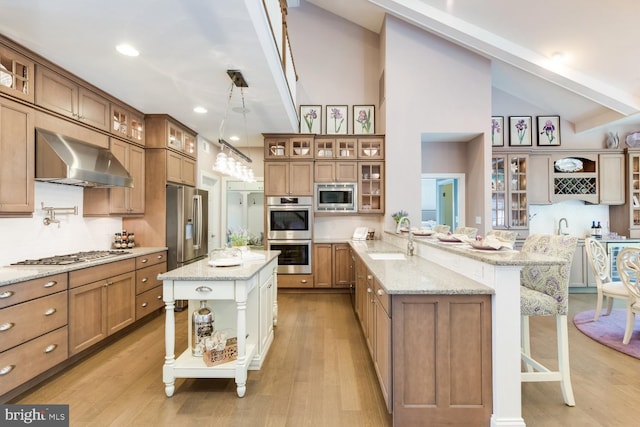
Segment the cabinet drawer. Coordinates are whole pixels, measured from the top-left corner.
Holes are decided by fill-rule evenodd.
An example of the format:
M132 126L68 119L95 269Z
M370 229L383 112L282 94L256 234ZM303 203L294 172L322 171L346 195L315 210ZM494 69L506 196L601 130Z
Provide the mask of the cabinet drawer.
M67 324L67 291L44 297L0 310L0 351L3 351L36 337Z
M148 266L161 263L166 262L166 251L160 251L154 253L137 257L135 261L136 269L140 269Z
M160 264L151 265L151 266L136 270L136 295L140 294L148 290L157 286L162 285L162 281L158 280L157 277L158 275L167 271L166 261Z
M118 261L78 270L72 271L69 274L69 288L73 288L101 280L118 275L133 271L135 270L136 260L133 258Z
M235 282L231 280L229 281L200 281L196 282L176 281L173 287L174 300L204 300L208 299L225 300L235 300ZM254 288L256 280L255 279L253 285L247 282L248 289Z
M278 288L314 288L314 282L313 275L306 275L284 274L279 274L277 278L278 282Z
M159 286L148 290L136 296L136 320L137 320L164 306L162 287L163 286Z
M68 355L67 348L67 342L68 338L67 327L65 326L40 337L1 353L0 354L0 395L4 394L67 359Z
M67 290L67 272L59 274L21 282L10 285L0 287L0 308L6 307L40 297L62 291Z
M391 307L390 301L390 297L377 279L374 279L374 291L377 299L381 305L388 316L391 316L390 306Z

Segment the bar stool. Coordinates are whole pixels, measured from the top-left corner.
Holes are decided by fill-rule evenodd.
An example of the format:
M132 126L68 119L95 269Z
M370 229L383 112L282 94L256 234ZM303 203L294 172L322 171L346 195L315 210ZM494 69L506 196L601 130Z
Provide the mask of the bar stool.
M561 265L537 265L525 266L521 273L521 329L522 359L525 365L525 372L521 372L521 382L560 381L565 404L569 406L575 406L575 400L573 394L570 378L567 316L568 308L568 295L569 275L577 241L576 237L561 235L551 235L537 234L529 236L525 241L520 252L534 254L543 254L563 259L568 263ZM556 316L558 359L558 371L552 371L531 357L531 352L529 334L529 316Z

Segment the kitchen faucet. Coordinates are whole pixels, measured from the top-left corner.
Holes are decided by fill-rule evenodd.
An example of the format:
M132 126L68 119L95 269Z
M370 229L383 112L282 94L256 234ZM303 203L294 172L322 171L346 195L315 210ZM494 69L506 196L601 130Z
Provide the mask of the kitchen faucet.
M564 221L566 227L568 228L568 223L567 219L563 217L563 218L560 219L559 222L557 233L559 235L568 234L562 232L562 224Z
M408 216L403 216L398 222L396 233L400 233L403 223L407 222L408 233L407 255L412 256L414 253L414 238L413 233L411 228L411 224L410 220Z

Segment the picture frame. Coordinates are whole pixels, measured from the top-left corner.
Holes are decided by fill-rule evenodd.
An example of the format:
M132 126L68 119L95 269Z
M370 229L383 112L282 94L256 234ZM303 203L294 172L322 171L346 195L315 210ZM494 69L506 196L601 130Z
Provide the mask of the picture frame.
M509 146L532 146L532 116L509 116Z
M347 134L348 126L348 109L347 105L326 105L325 112L325 118L326 134L331 135L338 135Z
M504 116L492 116L491 123L491 133L492 147L500 147L504 146L504 135L505 131L504 124Z
M362 135L375 134L375 105L353 105L353 134Z
M561 146L560 120L560 116L554 115L556 116L537 116L537 146Z
M322 105L300 105L300 133L307 133L322 134Z

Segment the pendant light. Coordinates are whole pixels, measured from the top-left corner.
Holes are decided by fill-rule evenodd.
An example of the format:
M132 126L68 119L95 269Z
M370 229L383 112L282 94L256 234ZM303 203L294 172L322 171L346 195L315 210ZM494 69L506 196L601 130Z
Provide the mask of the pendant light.
M218 141L221 147L221 152L217 155L213 170L218 172L241 180L247 182L255 182L255 178L253 170L249 165L252 161L250 157L246 155L232 145L224 139L224 129L231 103L234 87L240 87L242 104L243 123L245 132L245 138L248 143L248 136L246 116L247 110L245 103L243 87L249 87L241 73L237 70L228 70L227 73L232 81L229 92L225 114L219 129L219 137ZM226 148L229 153L224 153Z

